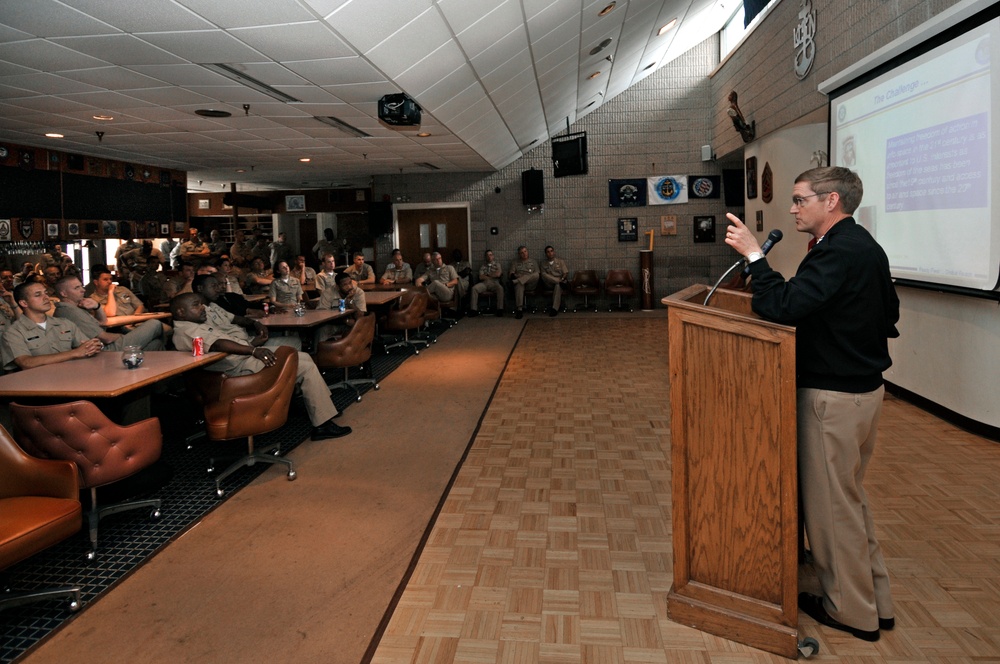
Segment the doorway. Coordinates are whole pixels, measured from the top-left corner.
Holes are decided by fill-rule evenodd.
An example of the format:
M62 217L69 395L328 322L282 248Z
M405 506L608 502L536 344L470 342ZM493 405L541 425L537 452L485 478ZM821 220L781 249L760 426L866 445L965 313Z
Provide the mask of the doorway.
M396 238L405 260L412 265L420 263L425 252L440 252L446 264L452 263L452 252L456 249L460 250L465 260L469 260L470 212L469 205L465 203L452 204L442 203L440 204L404 204L394 206L396 225Z

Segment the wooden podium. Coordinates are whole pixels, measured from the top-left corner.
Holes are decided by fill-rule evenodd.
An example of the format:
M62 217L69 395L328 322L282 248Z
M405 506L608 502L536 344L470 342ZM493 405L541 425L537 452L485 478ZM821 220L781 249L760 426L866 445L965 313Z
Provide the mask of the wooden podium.
M702 305L710 288L697 284L661 300L668 307L671 408L673 531L673 585L667 599L670 619L740 643L791 658L798 657L797 611L798 524L796 448L795 329L764 321L750 311L750 294L718 289L707 306Z

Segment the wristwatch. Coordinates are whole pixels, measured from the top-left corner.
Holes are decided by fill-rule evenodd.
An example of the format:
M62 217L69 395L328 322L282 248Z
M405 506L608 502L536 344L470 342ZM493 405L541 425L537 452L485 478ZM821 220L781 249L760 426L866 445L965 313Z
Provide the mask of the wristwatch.
M764 257L764 254L758 251L755 251L748 254L747 259L748 264L752 263Z

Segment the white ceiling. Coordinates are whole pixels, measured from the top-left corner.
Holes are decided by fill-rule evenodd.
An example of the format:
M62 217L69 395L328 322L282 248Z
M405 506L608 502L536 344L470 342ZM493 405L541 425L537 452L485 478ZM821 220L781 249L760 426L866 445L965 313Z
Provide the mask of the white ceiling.
M648 75L720 29L736 0L491 0L48 0L0 0L0 140L188 171L190 189L208 191L239 183L240 189L284 189L367 185L373 175L440 171L492 171L503 167ZM384 95L401 92L413 98L422 109L421 127L393 127L378 120L377 100ZM224 63L298 100L291 102L277 100L200 65ZM371 135L360 139L315 119L330 115ZM207 118L194 114L199 108L229 111L231 118ZM674 18L678 24L660 37L656 32ZM44 138L46 132L62 133L63 139ZM611 3L616 6L602 18L598 13ZM94 115L113 116L111 121L96 121ZM590 55L606 39L610 45Z

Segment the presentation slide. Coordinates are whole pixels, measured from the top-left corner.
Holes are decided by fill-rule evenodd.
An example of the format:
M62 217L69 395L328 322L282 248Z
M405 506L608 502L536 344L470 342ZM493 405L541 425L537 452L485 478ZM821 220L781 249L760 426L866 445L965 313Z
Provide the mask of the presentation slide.
M1000 87L995 80L1000 69L995 61L1000 53L1000 19L991 20L857 87L831 99L830 164L857 170L866 188L862 203L855 216L887 251L894 277L983 290L996 289L1000 275L1000 198L992 192L1000 190L1000 149L992 147L998 135Z

